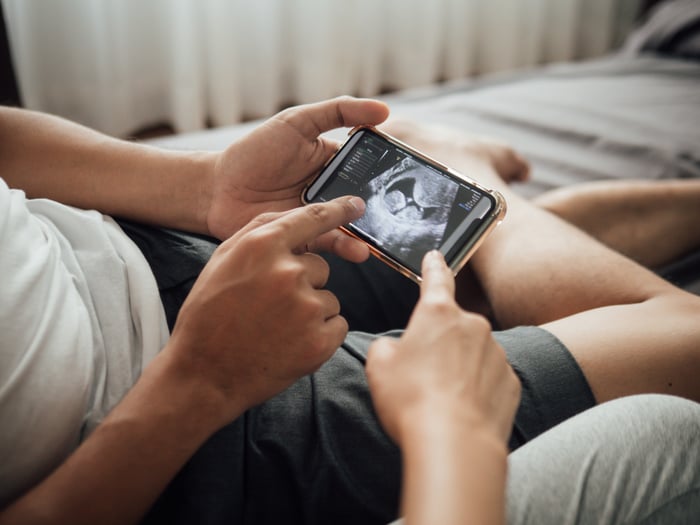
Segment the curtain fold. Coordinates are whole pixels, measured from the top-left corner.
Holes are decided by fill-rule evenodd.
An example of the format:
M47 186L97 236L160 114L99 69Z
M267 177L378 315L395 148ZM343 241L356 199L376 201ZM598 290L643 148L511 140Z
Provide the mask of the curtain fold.
M62 115L119 137L154 123L169 122L180 132L236 123L243 119L270 115L284 105L309 102L343 94L374 96L387 89L402 89L479 74L601 55L614 48L631 26L641 0L388 0L64 0L55 3L42 0L3 0L10 45L22 99L26 107Z

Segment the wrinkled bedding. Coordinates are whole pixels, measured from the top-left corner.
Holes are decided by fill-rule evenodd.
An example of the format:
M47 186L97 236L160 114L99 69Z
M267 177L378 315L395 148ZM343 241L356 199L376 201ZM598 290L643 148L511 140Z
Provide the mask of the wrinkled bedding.
M519 190L530 197L546 190L570 184L599 179L700 177L700 63L647 57L613 57L607 59L580 64L558 66L495 81L451 86L425 93L392 98L393 114L428 122L454 126L478 134L485 134L504 139L512 144L533 163L533 179Z
M700 4L692 0L676 0L662 5L617 54L593 61L556 65L529 71L443 85L383 97L391 105L393 117L412 119L426 123L452 126L476 134L487 135L506 140L529 159L533 167L531 180L516 189L529 198L550 189L592 180L641 178L650 179L700 177L700 62L689 52L700 30ZM253 122L236 126L153 140L152 144L181 149L222 149L257 124ZM674 265L674 276L682 286L700 288L700 250ZM335 132L336 137L342 139L344 132Z
M473 133L501 138L511 143L530 160L534 167L532 181L519 189L528 197L559 186L599 179L700 177L700 63L647 56L627 57L622 55L585 63L561 65L524 73L481 81L452 84L385 97L392 109L392 116L454 127ZM223 149L258 123L246 123L241 125L151 140L152 144L181 149ZM339 138L345 136L343 132L334 134Z

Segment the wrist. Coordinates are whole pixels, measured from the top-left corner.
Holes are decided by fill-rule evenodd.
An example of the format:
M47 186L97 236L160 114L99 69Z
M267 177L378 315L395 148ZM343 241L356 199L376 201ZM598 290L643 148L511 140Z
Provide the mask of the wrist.
M506 445L498 431L497 425L491 423L488 418L483 412L467 403L451 402L435 398L432 402L427 401L413 408L404 412L398 421L398 438L400 448L420 446L438 441L446 441L453 436L460 441L468 436L470 440L474 437L485 443L492 443L495 448L500 448L506 453Z
M176 426L180 427L195 439L205 439L241 414L246 409L241 405L238 409L220 392L206 381L206 376L199 372L195 361L181 358L187 352L175 351L172 341L167 345L145 370L135 389L143 388L143 402L147 404L152 413L150 417L160 418L166 421L173 421ZM189 353L197 350L189 349Z
M403 422L400 440L404 470L402 497L402 511L407 523L463 523L463 519L476 523L504 523L505 493L507 463L507 449L503 440L487 421L474 410L432 404L432 410L416 411L412 422Z
M184 192L182 200L189 200L187 207L191 212L189 219L190 225L184 229L208 235L212 235L209 228L208 219L214 192L213 188L217 161L219 156L218 152L199 151L183 153L184 157L176 158L185 177L184 181L174 183L178 189Z

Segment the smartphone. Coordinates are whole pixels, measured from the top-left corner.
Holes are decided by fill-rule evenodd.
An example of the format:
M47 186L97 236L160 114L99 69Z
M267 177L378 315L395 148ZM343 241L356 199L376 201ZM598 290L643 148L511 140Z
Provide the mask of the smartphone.
M463 267L485 237L505 216L506 204L501 194L485 187L383 132L371 127L362 126L352 130L348 139L303 192L302 199L303 204L328 201L340 196L355 195L364 199L367 209L362 217L342 227L344 231L368 244L372 254L415 282L421 282L421 263L425 254L432 249L438 249L455 275Z

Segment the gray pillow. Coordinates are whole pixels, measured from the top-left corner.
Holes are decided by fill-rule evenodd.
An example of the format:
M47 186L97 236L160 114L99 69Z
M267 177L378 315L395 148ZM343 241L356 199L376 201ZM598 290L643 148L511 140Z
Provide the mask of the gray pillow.
M629 36L623 48L622 53L631 54L651 53L689 60L700 60L700 0L668 0L653 8L644 23Z

